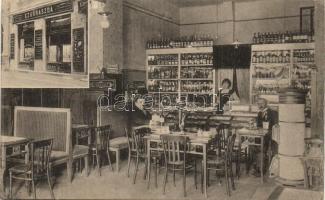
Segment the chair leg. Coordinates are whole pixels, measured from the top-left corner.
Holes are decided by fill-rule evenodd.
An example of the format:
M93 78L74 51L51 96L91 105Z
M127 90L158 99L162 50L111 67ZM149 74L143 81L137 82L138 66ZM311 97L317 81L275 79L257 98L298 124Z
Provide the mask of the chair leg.
M119 166L120 156L120 152L119 148L116 152L116 169L118 173L119 171Z
M175 174L175 166L173 164L173 183L176 188Z
M110 152L107 148L107 156L109 164L112 172L113 170L114 172L112 165L110 157ZM117 161L116 160L116 162L117 162ZM117 167L117 169L118 169L118 168Z
M96 156L97 164L97 165L99 176L101 176L101 164L100 153L102 152L97 152Z
M186 168L184 165L183 176L183 189L184 197L186 197Z
M165 194L166 185L167 181L168 171L168 167L169 166L165 165L165 170L166 170L163 184L163 194Z
M225 167L225 172L226 186L226 192L229 197L230 195L230 189L229 184L228 169L226 165Z
M155 167L156 165L155 172L155 185L157 189L158 186L158 176L159 164L159 160L156 160L156 162Z
M234 190L235 190L234 176L233 173L232 166L230 166L230 177L233 191Z
M51 175L50 168L47 172L47 178L50 191L52 199L55 199L53 190L51 180Z
M203 195L203 184L204 180L203 182L204 177L202 176L204 176L203 172L204 174L203 170L204 171L203 167L204 169L203 163L202 161L201 166L201 191Z
M138 169L139 159L138 155L136 159L135 169L133 181L134 185L136 181L136 179Z
M147 189L151 188L150 187L150 179L151 175L150 177L151 173L151 168L150 166L148 173L148 180ZM149 160L149 162L150 162L150 161Z
M195 187L197 191L197 167L196 163L197 164L195 159L194 164L194 174L195 172L194 177Z
M131 153L129 149L128 158L128 164L127 175L129 178L129 172L131 160Z
M85 170L86 175L88 178L89 172L89 158L87 154L84 158Z
M32 181L32 188L34 196L34 199L36 199L36 192L35 183L33 179Z
M12 199L12 172L9 173L10 178L9 191L9 198Z
M72 164L73 161L72 160L68 160L67 163L67 173L69 182L72 182L72 170L73 172L72 166L73 162Z
M147 172L148 164L149 161L146 157L145 159L145 165L144 176L144 180L145 180L147 176Z

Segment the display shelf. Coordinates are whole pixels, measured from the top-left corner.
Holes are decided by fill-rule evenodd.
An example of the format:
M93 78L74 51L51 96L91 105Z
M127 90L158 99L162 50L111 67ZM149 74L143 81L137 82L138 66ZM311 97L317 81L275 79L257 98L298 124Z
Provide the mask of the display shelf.
M195 94L200 95L210 95L208 102L209 104L213 105L215 100L213 96L215 92L215 70L213 66L213 47L192 47L190 48L182 48L160 49L149 49L146 51L147 57L147 75L146 77L149 93L155 94L159 93L158 88L162 89L160 93L171 94L177 94L177 99L181 99L181 97ZM165 59L177 63L177 65L159 65L154 62L166 62L165 63L170 61L163 61ZM198 99L192 97L186 98L194 102ZM155 59L160 59L160 61L156 61Z
M306 92L306 103L305 109L306 121L309 121L310 113L310 93L312 79L312 75L315 71L314 54L315 56L314 47L314 43L291 43L287 44L270 44L252 45L252 54L250 80L250 101L253 105L259 97L267 99L272 106L277 106L279 102L278 90L282 88L293 87L301 89ZM258 63L257 61L263 61L262 63ZM276 56L280 56L280 58L276 58ZM266 63L267 60L270 63ZM260 57L264 56L264 58Z

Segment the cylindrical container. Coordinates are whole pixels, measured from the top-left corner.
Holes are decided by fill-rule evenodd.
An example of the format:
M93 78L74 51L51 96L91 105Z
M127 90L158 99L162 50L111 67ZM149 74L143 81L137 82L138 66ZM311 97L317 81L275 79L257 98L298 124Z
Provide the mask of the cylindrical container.
M292 156L303 155L304 151L305 125L304 123L293 123L281 122L279 123L280 127L280 131L279 148L278 150L279 154L285 155L288 156Z
M279 176L283 179L291 181L300 181L304 179L304 171L302 163L299 157L294 157L279 155Z
M289 181L302 181L304 178L304 172L302 163L299 158L304 152L304 141L306 129L305 126L305 115L304 111L305 105L305 94L298 90L289 88L279 92L279 120L280 130L279 153L279 174L280 178Z
M279 121L282 122L290 122L297 123L301 122L304 123L305 121L305 114L304 116L305 109L305 105L303 104L279 104Z

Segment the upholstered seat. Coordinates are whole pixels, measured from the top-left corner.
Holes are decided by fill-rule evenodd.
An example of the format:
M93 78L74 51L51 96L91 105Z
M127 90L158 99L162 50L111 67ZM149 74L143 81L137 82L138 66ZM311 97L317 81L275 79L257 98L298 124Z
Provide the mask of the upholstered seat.
M52 150L50 159L51 163L54 162L58 161L59 160L66 159L68 158L68 154L66 152L62 151L56 151Z
M120 154L120 150L129 148L128 147L128 138L126 137L116 137L118 138L110 139L109 142L109 151L114 151L116 154L116 165L117 173L119 170L119 166Z
M127 137L116 137L118 138L111 139L109 142L109 146L112 147L116 147L123 148L121 147L127 148L128 146L128 142Z
M73 151L73 155L83 154L87 154L89 151L89 147L84 145L75 145Z

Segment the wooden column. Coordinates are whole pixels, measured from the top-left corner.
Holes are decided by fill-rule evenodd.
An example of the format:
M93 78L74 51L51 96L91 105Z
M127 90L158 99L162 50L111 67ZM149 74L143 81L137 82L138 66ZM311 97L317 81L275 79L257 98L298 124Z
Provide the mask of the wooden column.
M324 54L325 50L325 46L324 13L324 0L314 0L315 4L315 59L317 68L316 79L313 83L312 88L312 119L311 117L312 122L311 127L312 125L312 137L317 137L324 138L324 82L325 58Z

